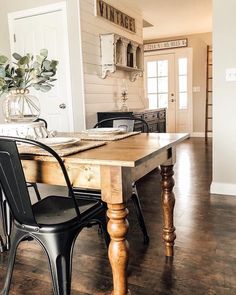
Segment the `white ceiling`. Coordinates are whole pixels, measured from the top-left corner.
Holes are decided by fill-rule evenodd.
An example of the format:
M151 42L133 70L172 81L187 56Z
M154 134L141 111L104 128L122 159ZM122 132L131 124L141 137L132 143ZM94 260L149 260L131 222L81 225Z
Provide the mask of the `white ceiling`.
M144 28L143 32L144 36L144 40L176 36L199 33L208 32L212 32L212 0L129 0L129 4L130 3L141 10L143 14L143 18L154 26L149 28Z

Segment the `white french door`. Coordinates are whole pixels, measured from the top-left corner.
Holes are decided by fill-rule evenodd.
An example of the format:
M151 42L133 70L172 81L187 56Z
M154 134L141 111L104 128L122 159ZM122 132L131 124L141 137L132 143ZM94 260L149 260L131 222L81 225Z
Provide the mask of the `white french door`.
M57 80L54 84L54 86L49 92L45 93L32 89L31 92L39 98L41 112L40 116L47 121L49 130L68 131L73 131L73 117L70 78L69 58L66 13L66 4L62 3L60 5L40 7L38 8L16 12L9 14L9 24L11 44L11 53L16 52L22 55L27 53L31 53L35 56L44 48L48 49L49 55L48 59L54 59L59 61L58 68L56 76Z
M145 63L146 93L149 103L149 108L166 108L167 112L167 132L192 132L192 57L191 50L185 49L186 50L177 51L173 53L162 54L152 53L145 53Z

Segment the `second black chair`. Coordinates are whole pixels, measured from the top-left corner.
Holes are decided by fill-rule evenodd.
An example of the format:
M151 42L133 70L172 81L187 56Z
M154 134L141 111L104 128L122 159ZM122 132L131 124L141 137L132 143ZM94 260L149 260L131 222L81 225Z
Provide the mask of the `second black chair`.
M147 122L141 118L133 117L135 116L129 117L123 116L121 117L110 118L102 120L95 124L94 128L105 127L114 127L123 128L127 132L133 131L135 125L138 126L139 130L144 132L149 133L149 127ZM139 225L143 234L143 238L144 244L149 244L149 238L143 215L139 197L135 183L133 183L132 188L132 194L131 199L133 202ZM90 200L101 200L101 192L98 190L86 190L78 188L73 188L76 198Z

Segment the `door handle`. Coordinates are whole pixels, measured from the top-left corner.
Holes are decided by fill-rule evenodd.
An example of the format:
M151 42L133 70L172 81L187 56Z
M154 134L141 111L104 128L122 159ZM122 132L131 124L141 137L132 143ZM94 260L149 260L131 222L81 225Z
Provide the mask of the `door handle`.
M64 109L66 108L66 104L65 103L61 103L59 106L59 108Z
M172 98L171 101L172 102L176 101Z

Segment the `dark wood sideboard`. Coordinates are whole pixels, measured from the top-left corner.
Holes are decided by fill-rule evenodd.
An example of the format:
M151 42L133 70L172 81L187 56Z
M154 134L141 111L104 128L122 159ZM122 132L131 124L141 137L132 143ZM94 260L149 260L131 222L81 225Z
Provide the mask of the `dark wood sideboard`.
M166 131L166 109L162 108L161 109L157 109L147 110L148 109L136 111L138 110L132 111L133 110L126 112L117 111L103 112L98 112L97 115L97 120L99 121L110 118L117 117L121 117L125 116L129 117L133 116L138 117L143 119L148 123L150 132L154 132L165 133ZM142 123L136 122L134 128L135 131L143 131L143 127ZM105 123L104 127L112 127L112 125L106 124Z

